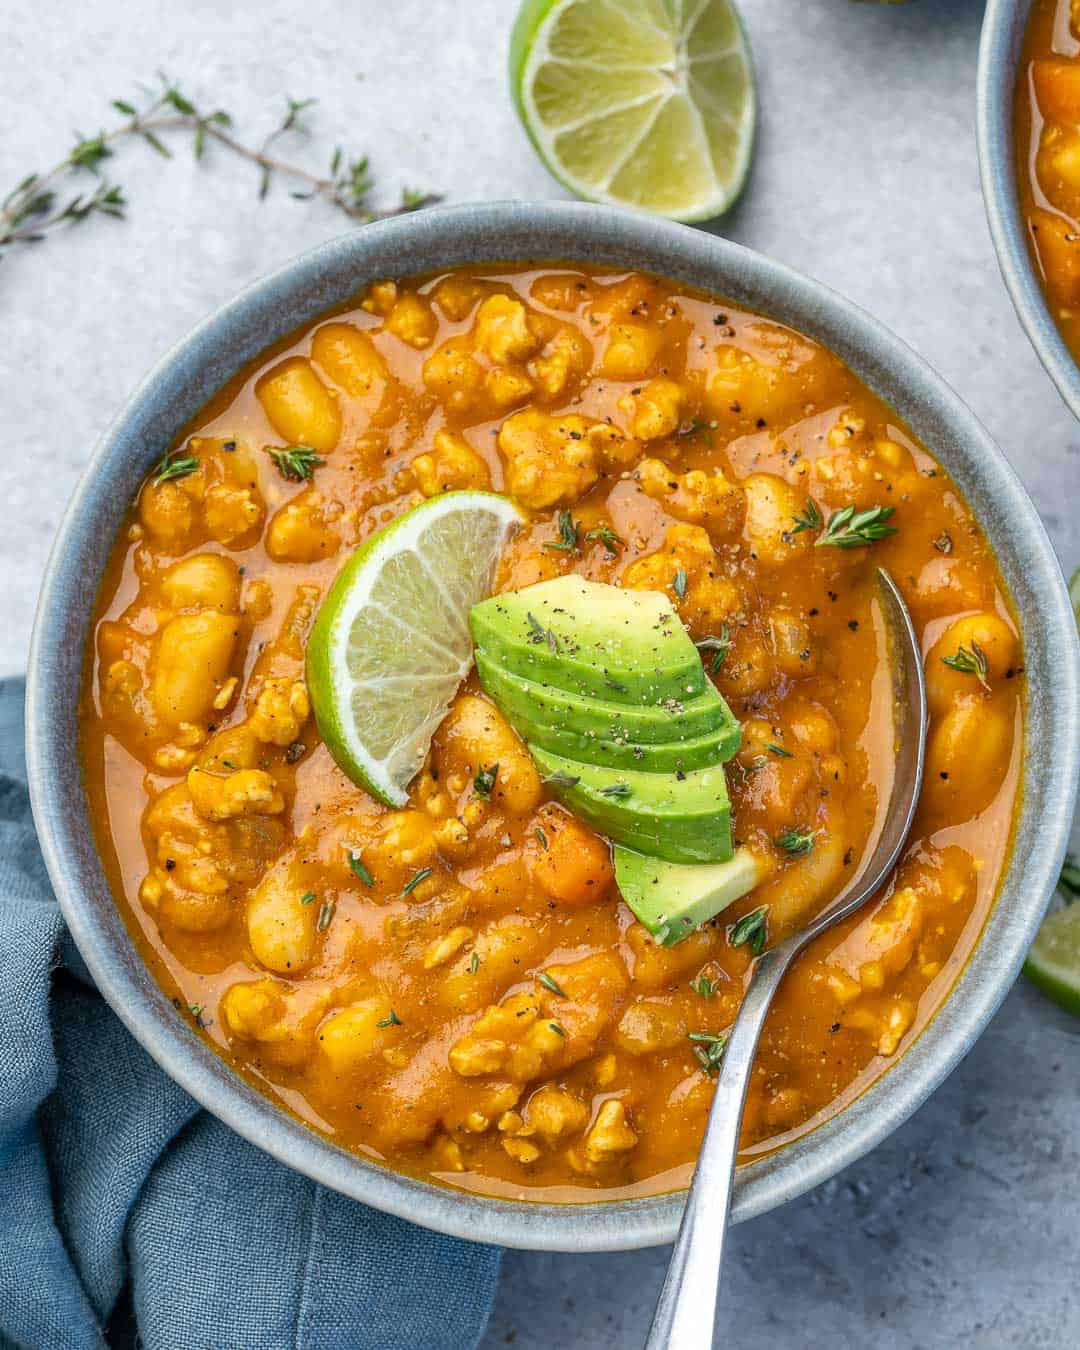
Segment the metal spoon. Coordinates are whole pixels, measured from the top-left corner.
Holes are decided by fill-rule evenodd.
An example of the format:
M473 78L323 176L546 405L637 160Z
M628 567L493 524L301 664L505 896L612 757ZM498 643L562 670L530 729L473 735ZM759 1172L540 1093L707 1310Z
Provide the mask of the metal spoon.
M895 765L888 805L876 844L860 875L811 924L763 953L757 960L725 1051L707 1126L676 1242L646 1344L646 1350L712 1350L724 1236L727 1229L743 1105L759 1037L771 1002L790 964L812 939L857 910L877 891L897 862L914 817L922 779L926 734L926 697L920 648L907 607L890 575L879 569L880 597L893 672Z

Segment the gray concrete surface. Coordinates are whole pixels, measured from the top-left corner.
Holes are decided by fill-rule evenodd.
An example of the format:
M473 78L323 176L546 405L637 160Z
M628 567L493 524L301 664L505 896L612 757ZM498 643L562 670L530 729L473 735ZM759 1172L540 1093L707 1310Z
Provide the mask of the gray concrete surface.
M1068 568L1080 563L1080 433L1027 346L997 273L979 196L973 125L973 88L981 7L976 0L915 0L905 7L837 0L742 0L759 67L762 122L756 165L741 205L719 228L824 280L873 311L921 352L981 415L1024 479ZM726 1342L743 1349L816 1347L1074 1347L1080 1344L1080 1186L1080 1027L1020 986L964 1065L909 1124L864 1161L805 1199L736 1231L728 1273ZM517 0L248 1L8 0L0 9L0 192L63 153L73 127L89 132L111 119L108 102L164 68L200 98L228 107L249 136L269 130L285 94L318 96L310 140L281 148L319 163L334 142L370 151L383 202L405 185L443 190L450 201L558 195L516 122L506 92L504 51ZM249 169L214 153L198 168L184 149L170 163L133 146L110 165L133 203L127 223L95 221L0 261L0 500L3 504L4 621L0 628L0 673L22 668L39 578L54 527L96 436L151 362L205 313L255 275L342 229L329 208L292 202L280 188L260 206ZM582 1258L511 1253L484 1350L638 1346L664 1266L662 1251Z

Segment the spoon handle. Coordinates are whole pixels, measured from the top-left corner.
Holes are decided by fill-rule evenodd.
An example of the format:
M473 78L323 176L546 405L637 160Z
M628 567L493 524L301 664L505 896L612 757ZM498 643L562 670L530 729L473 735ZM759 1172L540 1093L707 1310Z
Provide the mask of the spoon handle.
M687 1198L682 1220L644 1350L711 1350L724 1240L727 1229L743 1105L760 1034L774 994L796 950L791 943L784 943L759 957L727 1044L694 1177Z

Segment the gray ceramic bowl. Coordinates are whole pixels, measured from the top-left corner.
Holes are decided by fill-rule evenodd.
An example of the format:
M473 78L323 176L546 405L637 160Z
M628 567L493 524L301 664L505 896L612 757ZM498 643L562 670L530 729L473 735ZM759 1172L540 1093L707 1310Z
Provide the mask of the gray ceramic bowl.
M1018 201L1013 126L1013 103L1019 57L1032 0L988 0L981 35L977 83L977 131L981 180L985 206L1000 269L1019 317L1042 363L1074 415L1080 419L1080 371L1051 316L1030 255Z
M136 954L106 883L92 842L75 746L82 658L95 591L118 528L143 476L181 427L233 373L274 341L377 278L495 260L572 260L654 271L768 313L826 344L893 405L954 476L989 533L1022 618L1029 682L1027 771L1016 848L1002 893L976 949L948 1000L915 1043L887 1074L837 1117L808 1136L742 1171L736 1184L735 1219L753 1217L821 1182L870 1149L909 1116L969 1049L1012 984L1054 886L1071 818L1078 766L1078 667L1076 634L1062 577L1039 519L1011 468L971 413L914 353L869 317L831 292L764 257L704 233L617 210L569 203L509 203L434 210L365 228L309 253L247 290L196 329L150 374L98 446L62 525L44 582L32 647L27 708L29 769L35 816L49 871L72 933L98 986L137 1039L179 1084L243 1136L312 1178L369 1204L450 1234L519 1247L564 1250L605 1250L658 1244L674 1237L680 1210L679 1195L568 1207L478 1198L411 1180L344 1152L279 1111L191 1035Z

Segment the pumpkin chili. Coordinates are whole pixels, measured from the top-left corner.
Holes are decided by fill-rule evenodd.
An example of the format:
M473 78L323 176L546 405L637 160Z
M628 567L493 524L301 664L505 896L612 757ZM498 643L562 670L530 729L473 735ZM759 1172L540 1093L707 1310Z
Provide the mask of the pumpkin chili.
M572 1200L658 1193L687 1183L727 1037L754 954L822 907L857 869L879 818L892 751L888 669L874 570L886 566L902 587L924 646L931 717L926 782L912 839L880 899L811 945L788 977L767 1020L744 1114L744 1162L801 1135L838 1111L891 1065L942 1003L980 932L1008 857L1022 749L1023 670L1017 626L985 535L954 483L890 410L831 352L775 321L654 277L566 265L479 268L375 286L280 343L223 388L147 478L113 552L100 592L81 705L81 750L93 824L106 872L140 953L196 1033L278 1104L341 1145L411 1174L504 1197ZM384 807L343 776L316 734L305 679L305 640L326 589L360 541L424 498L460 487L508 493L527 517L499 564L499 591L567 574L666 594L742 727L742 747L727 767L735 835L761 859L766 879L733 907L671 947L658 946L617 895L608 842L551 799L525 746L470 675L462 687L401 810Z

